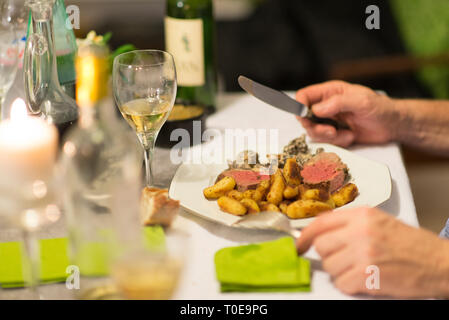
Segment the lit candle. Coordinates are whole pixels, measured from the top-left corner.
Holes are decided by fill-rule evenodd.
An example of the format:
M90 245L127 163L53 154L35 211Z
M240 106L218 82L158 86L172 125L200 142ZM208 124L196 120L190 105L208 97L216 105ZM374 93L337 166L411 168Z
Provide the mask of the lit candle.
M51 173L56 160L58 137L56 127L47 123L42 119L35 117L28 117L25 102L19 98L14 101L11 110L11 118L0 123L0 176L2 180L9 177L15 179L26 180L47 179Z

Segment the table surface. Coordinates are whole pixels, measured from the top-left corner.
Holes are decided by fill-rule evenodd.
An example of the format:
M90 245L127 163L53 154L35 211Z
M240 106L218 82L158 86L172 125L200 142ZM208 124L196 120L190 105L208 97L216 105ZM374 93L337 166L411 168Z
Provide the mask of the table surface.
M219 284L216 280L213 258L216 251L224 247L254 242L273 240L281 236L278 232L244 230L228 227L181 211L175 222L175 227L187 229L190 234L189 249L189 257L186 263L181 281L174 298L179 299L290 299L298 300L307 299L346 299L365 298L348 296L338 291L333 285L328 274L323 271L319 257L312 248L305 256L311 260L312 268L312 290L308 293L220 293ZM271 107L248 95L238 93L219 96L218 111L208 118L206 127L220 130L237 128L242 129L278 129L279 146L287 144L290 140L303 134L304 130L294 116ZM399 146L393 143L381 146L354 146L350 150L364 157L386 164L389 168L392 178L392 194L390 199L379 207L411 226L419 226L408 178L401 155ZM168 186L175 173L177 166L168 162L170 150L158 148L155 153L154 166L157 183ZM46 299L70 299L73 295L62 283L40 286L41 295ZM64 223L61 221L40 233L40 237L45 238L66 236ZM20 299L27 298L27 292L23 289L0 290L0 299ZM0 241L10 241L16 237L13 231L0 231ZM201 148L200 145L193 148Z

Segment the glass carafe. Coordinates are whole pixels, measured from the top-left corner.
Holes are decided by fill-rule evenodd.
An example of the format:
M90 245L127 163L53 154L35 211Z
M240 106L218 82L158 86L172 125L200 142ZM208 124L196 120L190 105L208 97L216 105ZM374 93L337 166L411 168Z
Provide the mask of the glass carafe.
M78 109L75 100L68 96L64 91L59 84L55 52L53 22L53 10L54 0L27 0L26 4L31 8L31 21L30 28L25 50L24 68L25 88L27 99L31 113L45 118L48 122L56 125L61 138L65 131L78 120Z

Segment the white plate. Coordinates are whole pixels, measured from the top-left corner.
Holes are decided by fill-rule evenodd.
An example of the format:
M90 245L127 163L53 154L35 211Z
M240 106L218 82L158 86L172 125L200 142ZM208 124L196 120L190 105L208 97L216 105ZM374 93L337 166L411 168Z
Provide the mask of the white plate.
M230 226L240 218L221 211L216 202L205 199L203 195L203 189L214 184L216 178L221 172L227 168L226 164L212 164L207 165L195 164L182 164L178 169L174 177L170 187L169 194L171 198L179 200L182 207L188 211L201 217L221 223ZM367 159L344 149L328 144L320 144L310 144L310 148L314 150L319 147L323 147L326 152L335 152L348 167L351 177L351 181L357 185L359 194L354 201L341 208L347 208L363 206L375 207L389 199L391 194L391 178L389 170L386 165ZM299 228L304 227L316 218L307 218L305 219L290 220L293 227Z

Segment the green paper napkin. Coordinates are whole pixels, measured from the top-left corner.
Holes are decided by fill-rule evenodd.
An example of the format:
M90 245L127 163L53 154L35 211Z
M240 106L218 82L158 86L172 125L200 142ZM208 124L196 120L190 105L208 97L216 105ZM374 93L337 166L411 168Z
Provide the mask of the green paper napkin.
M40 277L42 282L45 283L64 281L67 275L65 270L70 263L67 254L67 250L68 242L66 238L60 238L58 239L44 239L39 241L40 249L40 257L41 261L40 268ZM19 242L0 243L0 283L3 288L19 287L24 285L24 279L22 271L22 267L24 260L22 244Z
M104 276L109 273L108 266L108 260L119 252L108 252L108 246L103 242L98 242L96 243L87 243L80 249L77 258L76 256L77 265L79 265L81 274L87 276ZM152 250L165 250L165 236L164 229L160 226L151 226L143 228L143 239L145 248ZM112 237L110 241L114 241L113 234L108 235L106 230L104 230L105 237ZM118 243L114 248L118 250L120 246Z
M4 284L1 286L5 288L5 284L13 284L23 282L22 267L22 262L21 243L15 242L9 242L0 244L0 284ZM8 264L4 262L9 261Z
M160 226L153 226L151 227L145 227L144 230L144 237L145 245L148 249L153 250L165 250L165 236L164 229Z
M296 248L293 238L289 237L285 237L274 241L235 247L225 248L218 251L215 256L215 263L217 279L221 284L221 292L228 292L235 291L246 292L279 292L302 291L310 291L310 262L306 259L297 256Z
M111 254L108 252L108 248L104 242L89 242L91 243L86 243L81 246L77 255L74 260L74 264L78 265L81 274L87 276L104 276L109 273L107 261Z
M42 283L64 282L67 276L66 269L70 264L68 252L68 238L59 238L57 239L43 239L39 241L41 262L40 267L40 275ZM24 278L22 268L24 261L23 253L24 249L21 242L6 242L0 244L0 286L4 288L24 287ZM83 275L90 276L102 276L107 274L107 250L103 244L99 243L89 243L86 247L81 250L80 270ZM165 234L163 228L159 226L151 226L143 229L145 245L149 248L165 248Z

